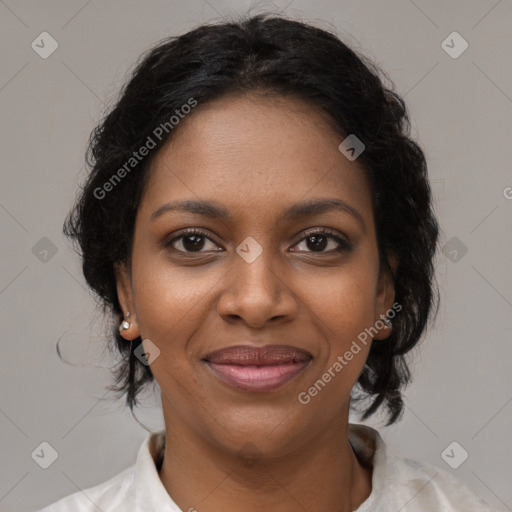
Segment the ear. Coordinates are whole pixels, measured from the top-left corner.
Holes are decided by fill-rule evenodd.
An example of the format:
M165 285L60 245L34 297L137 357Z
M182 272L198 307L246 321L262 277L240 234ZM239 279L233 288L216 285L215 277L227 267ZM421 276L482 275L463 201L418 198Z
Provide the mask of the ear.
M381 315L385 315L388 310L391 309L395 299L395 289L393 276L398 265L398 259L394 253L390 253L388 256L389 267L383 264L377 287L376 302L376 316L374 322L382 319ZM389 330L387 327L379 330L379 333L374 336L374 339L379 340L383 340L389 336Z
M117 263L114 265L114 269L118 298L121 308L125 317L129 312L129 316L127 319L130 324L130 328L120 331L122 337L130 341L140 336L140 333L137 322L137 318L134 304L130 270L129 272L126 263Z

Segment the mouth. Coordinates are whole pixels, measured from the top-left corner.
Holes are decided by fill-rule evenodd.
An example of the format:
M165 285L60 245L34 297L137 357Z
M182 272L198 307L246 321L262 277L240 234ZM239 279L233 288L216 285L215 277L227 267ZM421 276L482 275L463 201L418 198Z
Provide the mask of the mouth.
M313 357L310 353L297 347L282 345L270 345L259 347L244 345L238 345L210 353L203 360L216 376L225 383L239 389L256 392L261 391L269 391L279 388L297 376L309 364Z

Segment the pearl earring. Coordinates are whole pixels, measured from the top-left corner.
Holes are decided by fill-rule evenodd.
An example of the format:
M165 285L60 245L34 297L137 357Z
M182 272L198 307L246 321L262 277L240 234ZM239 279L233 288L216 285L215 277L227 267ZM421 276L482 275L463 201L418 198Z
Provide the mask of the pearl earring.
M121 332L128 329L131 325L131 323L126 319L130 317L130 313L128 312L125 316L119 328L120 333Z

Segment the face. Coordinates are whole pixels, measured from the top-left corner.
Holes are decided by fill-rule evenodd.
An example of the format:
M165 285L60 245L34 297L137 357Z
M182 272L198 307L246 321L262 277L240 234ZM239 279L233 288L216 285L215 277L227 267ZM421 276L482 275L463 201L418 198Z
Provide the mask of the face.
M181 122L172 139L159 152L152 161L148 184L137 212L131 265L117 269L119 301L133 323L122 335L128 340L141 336L150 359L159 351L150 367L161 390L165 425L209 442L235 454L250 441L262 453L275 457L301 446L325 428L347 420L350 392L363 368L371 343L353 345L363 331L375 324L394 302L393 282L385 272L380 273L369 181L359 161L350 161L337 149L343 138L330 126L324 114L314 107L291 98L262 98L253 94L226 98L199 107ZM385 329L372 336L386 338Z

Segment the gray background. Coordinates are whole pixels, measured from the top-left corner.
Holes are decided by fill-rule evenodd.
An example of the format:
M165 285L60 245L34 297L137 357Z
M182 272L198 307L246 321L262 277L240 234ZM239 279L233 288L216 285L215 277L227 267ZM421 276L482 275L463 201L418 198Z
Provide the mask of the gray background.
M512 3L508 0L463 1L405 0L376 1L302 0L267 2L197 0L191 1L21 1L0 1L0 143L1 165L0 204L1 253L0 296L2 336L0 426L0 510L31 511L73 492L104 481L132 464L146 433L119 401L110 400L103 386L112 382L109 369L115 360L105 351L104 322L84 284L79 260L61 234L62 222L85 175L83 156L89 132L100 118L105 105L111 103L137 57L159 39L236 12L285 9L288 14L330 29L332 23L343 40L361 50L385 69L408 104L413 120L413 132L427 153L446 254L440 253L436 263L442 302L437 321L411 359L416 381L408 388L406 413L399 424L380 431L396 452L452 471L497 509L512 510L510 425L512 416L510 322L512 303L512 278L510 274L512 193L511 152L512 88ZM136 416L150 429L163 428L157 393L152 393ZM452 441L457 441L470 455L458 469L450 469L440 455ZM44 440L58 451L58 459L45 471L30 456ZM60 46L45 60L30 46L43 30L49 32ZM458 58L449 57L440 44L455 30L470 44ZM66 365L58 359L54 346L59 338ZM450 454L454 460L462 454L458 448ZM369 424L379 426L378 417Z

